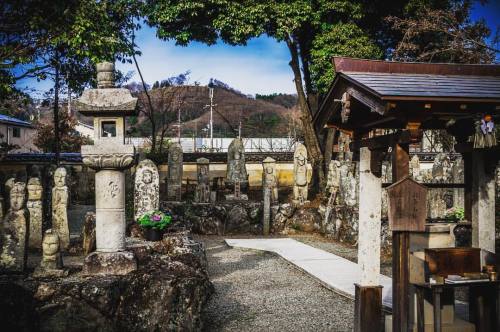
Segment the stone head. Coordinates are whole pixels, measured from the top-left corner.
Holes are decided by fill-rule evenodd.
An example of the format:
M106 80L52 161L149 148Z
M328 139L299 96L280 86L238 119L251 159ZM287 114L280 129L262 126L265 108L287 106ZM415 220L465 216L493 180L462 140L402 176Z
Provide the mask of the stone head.
M66 180L67 172L65 168L61 167L60 167L56 169L54 173L54 182L56 187L62 187L66 185Z
M45 233L42 244L43 252L44 257L49 256L53 256L59 252L60 241L59 237L57 233L51 229L48 229Z
M40 179L37 177L33 177L29 179L27 187L28 191L28 198L31 200L38 200L42 199L42 192L43 190Z
M23 209L26 197L26 186L24 183L20 182L16 182L13 186L10 192L10 201L11 209L15 211L19 211L19 210Z
M143 173L142 177L142 181L147 184L151 183L153 179L153 175L151 171L149 170L145 170Z

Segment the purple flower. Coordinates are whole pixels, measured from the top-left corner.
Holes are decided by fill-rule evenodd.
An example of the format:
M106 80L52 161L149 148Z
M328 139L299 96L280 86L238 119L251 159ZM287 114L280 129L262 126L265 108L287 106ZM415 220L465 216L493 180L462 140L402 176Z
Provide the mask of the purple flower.
M155 214L152 218L154 222L155 221L158 222L162 219L160 215Z

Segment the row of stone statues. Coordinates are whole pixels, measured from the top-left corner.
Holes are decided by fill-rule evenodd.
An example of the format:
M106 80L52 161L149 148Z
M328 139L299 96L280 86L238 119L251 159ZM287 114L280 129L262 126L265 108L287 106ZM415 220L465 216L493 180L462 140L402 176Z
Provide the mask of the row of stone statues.
M43 187L39 177L33 176L26 183L12 178L7 180L5 186L9 199L9 208L0 226L0 272L23 272L26 266L28 248L39 250L43 248L42 218L42 199ZM54 172L54 186L52 190L52 228L50 232L45 234L45 238L49 234L52 239L56 234L60 248L68 249L70 242L69 228L67 215L68 195L68 189L66 185L66 168L60 167Z
M159 173L155 164L147 159L140 162L136 170L134 195L135 207L135 218L138 218L148 211L159 209ZM248 188L248 175L246 167L244 145L240 137L232 141L228 149L228 156L226 176L226 186L234 190L232 194L226 195L226 199L231 200L247 199L243 191ZM301 204L307 203L310 174L307 164L307 150L303 144L297 143L294 154L294 182L293 193L294 203ZM167 200L176 201L181 201L181 194L183 170L183 154L181 144L174 143L169 147L167 185ZM209 168L210 160L201 157L197 161L197 185L195 190L194 201L198 203L205 203L214 202L217 194L210 188ZM278 178L275 159L268 157L262 161L263 170L262 185L263 189L268 188L271 194L271 199L273 203L278 201Z

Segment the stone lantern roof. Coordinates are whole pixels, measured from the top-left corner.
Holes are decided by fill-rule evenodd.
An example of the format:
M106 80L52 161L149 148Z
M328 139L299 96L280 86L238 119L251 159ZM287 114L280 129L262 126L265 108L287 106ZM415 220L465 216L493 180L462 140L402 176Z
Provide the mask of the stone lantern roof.
M132 97L129 90L122 88L114 88L114 64L109 62L97 63L97 89L88 89L83 92L81 97L74 102L74 106L81 114L88 116L124 116L137 115L137 98Z

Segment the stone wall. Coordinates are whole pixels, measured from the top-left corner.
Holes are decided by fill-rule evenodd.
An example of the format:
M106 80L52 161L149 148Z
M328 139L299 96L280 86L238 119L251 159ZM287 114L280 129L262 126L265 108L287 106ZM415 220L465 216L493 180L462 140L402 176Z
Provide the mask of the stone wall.
M179 203L162 201L160 204L161 209L171 212L174 220L198 234L215 235L238 234L262 234L262 204L259 202L246 201L230 202L218 202L214 204L195 203L187 202Z

